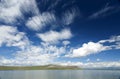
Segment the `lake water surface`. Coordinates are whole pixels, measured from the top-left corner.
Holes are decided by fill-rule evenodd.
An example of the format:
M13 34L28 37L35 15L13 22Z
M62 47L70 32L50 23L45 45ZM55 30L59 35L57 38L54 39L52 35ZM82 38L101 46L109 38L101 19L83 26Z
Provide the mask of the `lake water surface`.
M0 71L0 79L120 79L120 71L118 70L23 70L19 71L15 70L17 71Z

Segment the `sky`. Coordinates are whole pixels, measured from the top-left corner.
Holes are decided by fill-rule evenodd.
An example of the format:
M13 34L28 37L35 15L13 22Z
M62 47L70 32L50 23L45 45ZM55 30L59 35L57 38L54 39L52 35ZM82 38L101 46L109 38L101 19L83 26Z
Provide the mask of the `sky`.
M120 0L0 0L0 65L5 66L26 66L54 64L67 65L76 65L82 67L120 67Z

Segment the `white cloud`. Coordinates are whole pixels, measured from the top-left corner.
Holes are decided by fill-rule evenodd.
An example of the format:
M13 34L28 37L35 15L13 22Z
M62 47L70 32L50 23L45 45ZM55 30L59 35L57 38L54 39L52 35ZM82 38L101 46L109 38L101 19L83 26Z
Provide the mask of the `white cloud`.
M81 57L93 54L99 53L106 50L110 50L112 48L108 46L104 46L101 44L99 43L89 42L86 44L85 42L82 46L82 47L75 49L74 48L72 54L68 55L65 56L72 57Z
M1 27L0 25L0 46L2 46L4 44L10 47L12 46L16 46L20 48L25 48L25 44L26 46L28 44L28 40L26 36L25 37L25 33L21 32L18 31L16 27L8 26L6 26L2 25Z
M0 21L2 21L2 20L5 21L6 23L12 23L12 22L15 22L17 17L21 17L22 15L19 9L20 8L19 5L17 4L17 1L16 2L15 1L12 1L12 2L11 1L7 1L0 4ZM14 6L12 6L13 4ZM9 3L8 2L9 2ZM7 3L8 3L8 4ZM10 3L10 4L9 4Z
M31 19L30 17L26 24L27 27L33 30L37 30L36 31L40 30L47 25L49 25L56 21L55 15L53 13L45 12L36 16L33 16Z
M70 39L72 36L72 34L70 30L68 29L64 29L59 32L55 31L51 31L41 34L37 34L37 35L42 41L51 43L55 43L59 41L59 40Z
M19 19L22 18L23 18L23 12L30 12L30 11L36 14L39 13L38 8L37 8L35 0L30 0L32 1L26 0L2 0L0 3L0 21L7 23L12 23L12 24L17 21L18 17Z
M103 40L101 40L95 43L96 42L91 42L85 43L81 46L83 47L75 48L73 48L71 52L70 50L70 53L66 54L65 57L80 57L87 56L92 54L96 54L102 52L103 51L115 49L120 49L120 35L116 36L112 36L111 38ZM107 41L109 44L110 45L104 45Z
M69 42L71 41L63 41L63 43L65 46L71 43Z

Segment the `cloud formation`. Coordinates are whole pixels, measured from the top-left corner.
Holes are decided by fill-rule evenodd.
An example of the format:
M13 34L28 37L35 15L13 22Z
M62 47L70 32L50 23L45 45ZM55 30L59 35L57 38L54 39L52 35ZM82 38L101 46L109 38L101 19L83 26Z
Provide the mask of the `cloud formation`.
M68 62L67 64L67 60L64 64L64 62L60 63L55 60L58 59L61 57L64 57L66 55L68 57L78 57L87 56L93 54L99 53L106 50L116 49L116 47L120 46L120 36L114 36L109 39L103 40L101 40L96 43L92 42L84 43L82 46L82 47L76 49L72 48L70 48L70 51L67 49L66 45L67 45L71 42L67 41L63 41L63 44L65 45L57 47L56 45L52 44L50 44L51 40L50 41L46 41L42 42L38 45L33 45L24 32L19 32L16 27L10 26L6 26L2 25L4 26L0 26L0 44L1 48L3 45L8 46L13 46L18 48L21 50L15 51L16 52L12 55L15 57L11 58L7 58L3 56L0 57L0 65L17 65L21 66L26 65L41 65L52 64L50 63L56 64L58 63L62 65L75 65L83 67L89 67L90 64L92 68L93 67L118 67L120 64L117 62L102 62L94 63L94 64L91 62L86 63L78 62ZM54 31L53 35L54 37L54 34L57 34L57 38L56 35L55 35L55 39L52 39L52 41L57 41L65 39L69 39L71 37L71 33L69 34L70 31L67 29L65 29L59 32ZM107 42L112 43L114 44L107 46L102 45ZM50 34L49 36L52 36L52 33L47 33ZM101 59L97 59L98 62ZM69 53L70 52L70 54L66 54ZM66 31L68 32L63 32ZM60 37L59 35L60 33ZM50 38L52 37L48 37ZM64 33L66 34L63 34ZM62 36L64 37L61 37Z
M87 56L87 55L99 53L106 50L110 50L111 48L108 46L104 46L101 44L99 43L89 42L86 44L85 42L82 46L82 47L75 49L74 48L72 54L68 55L65 56L72 57L80 57Z
M66 51L65 47L58 47L51 45L46 45L44 42L44 44L37 46L31 45L28 47L27 48L27 49L20 51L19 51L15 54L15 58L10 60L13 60L11 61L10 62L12 63L8 64L3 62L3 64L10 65L14 65L12 64L19 65L44 65L53 63L56 59L60 57L60 55L64 53ZM13 61L15 62L11 62Z
M0 60L0 65L4 65L7 66L5 65L11 66L9 65L14 66L16 65L17 66L22 66L37 65L44 65L54 63L56 59L60 57L60 56L66 52L66 48L64 47L57 47L53 45L49 45L44 43L43 44L38 46L30 45L25 49L24 50L16 51L15 55L14 53L14 58L8 58L10 59L3 57L1 57Z
M76 8L72 8L62 13L61 17L57 17L53 12L46 12L40 13L37 15L29 18L26 24L26 26L30 29L37 31L42 30L40 29L47 27L45 26L50 26L48 27L56 25L58 25L55 27L59 26L63 25L61 26L67 25L65 26L69 25L74 22L75 18L78 16L79 12Z
M50 31L42 34L37 34L37 35L42 41L50 43L55 43L61 40L70 39L72 36L72 34L70 30L68 29L64 29L59 32L55 31L50 30L52 31Z
M83 47L75 48L69 48L70 50L66 49L68 48L65 46L70 44L70 42L66 40L72 37L72 35L69 29L64 29L59 32L55 31L50 31L46 33L40 35L46 36L47 37L39 37L45 42L42 42L38 45L37 46L32 44L32 43L28 38L24 32L22 32L18 31L16 27L12 26L7 26L3 25L1 26L0 27L0 46L1 48L4 45L10 47L14 46L15 47L19 48L21 50L14 51L13 58L7 58L3 56L0 57L0 65L35 65L40 65L51 64L51 63L55 64L57 63L56 59L59 59L61 57L81 57L99 53L103 51L114 49L120 49L120 36L113 36L109 39L103 40L101 40L95 43L96 42L91 42L85 43L81 46ZM87 63L80 65L80 62L78 65L87 67L87 65L93 65L93 67L102 67L106 65L107 64L109 64L108 67L111 66L115 65L117 67L119 64L115 62L116 63L105 63L105 64L101 62L102 63L94 63L96 64L91 63ZM58 47L54 44L49 44L52 42L56 42L58 41L62 41L63 45ZM112 43L111 45L107 46L104 45L105 42ZM70 65L77 65L77 63L72 62L74 63ZM99 59L96 60L99 61ZM37 34L39 35L41 34ZM64 64L63 62L62 64ZM64 41L65 40L67 41Z
M48 4L50 0L43 0L36 4L36 0L1 0L0 3L0 23L6 25L0 25L0 46L2 49L2 46L9 47L15 47L19 48L19 50L15 50L12 58L8 58L4 56L0 56L0 65L42 65L54 63L55 64L60 62L54 62L58 59L64 57L70 57L74 58L79 57L83 57L94 54L100 53L104 51L115 49L120 49L120 35L111 37L110 39L101 40L97 42L91 42L85 43L80 47L75 48L71 47L70 46L72 42L68 40L73 36L73 35L70 29L61 29L61 31L51 30L52 25L53 26L57 27L58 26L62 27L63 26L68 26L73 23L76 18L80 15L79 12L78 8L73 6L69 8L65 9L63 9L67 6L72 3L73 5L74 1L68 3L64 3L60 0L56 0L55 3L49 4L51 5ZM88 18L94 19L95 18L107 16L117 12L120 10L120 7L112 6L108 6L108 5L93 14ZM32 43L36 42L33 37L32 41L28 38L26 33L19 31L15 25L21 21L25 21L20 25L22 26L26 26L28 27L24 29L26 30L28 28L34 31L37 36L40 40L39 39L39 44L35 45ZM90 63L86 63L86 64L79 62L66 62L60 64L65 64L78 65L84 67L89 67L87 66L92 65L93 67L97 67L100 65L101 67L107 65L108 63L110 67L114 65L115 67L119 66L119 62L113 62L107 63L109 62L94 63L96 64ZM62 3L66 5L62 5L62 9L59 14L57 12L55 8L58 4L59 7ZM47 28L47 30L43 33L38 32L46 28ZM111 45L105 45L105 43L109 43ZM57 46L60 41L60 46ZM42 7L41 9L39 5L39 3ZM86 60L90 62L90 59ZM97 61L101 61L98 58ZM9 26L12 25L14 26ZM49 26L48 28L46 27ZM21 31L21 26L20 29Z
M12 47L13 46L18 48L21 50L14 51L13 57L11 58L7 58L3 56L0 57L0 65L21 65L19 66L28 65L43 65L51 63L56 59L60 57L60 56L66 52L66 47L64 46L57 47L56 45L52 45L47 43L41 42L42 43L37 46L32 44L32 43L28 38L24 32L19 32L16 27L12 26L0 26L0 47L4 46L3 45L8 47Z
M103 40L101 40L95 43L96 42L91 42L85 43L81 46L83 47L74 48L73 47L72 52L64 56L67 57L74 57L72 58L77 57L82 57L87 56L93 54L101 53L103 51L115 49L120 49L120 36L119 35L117 36L113 36L109 39ZM111 45L107 45L107 46L103 44L107 42Z
M41 28L45 28L45 26L50 25L56 21L55 15L53 13L45 12L36 16L33 16L31 19L30 17L26 24L27 27L33 30L37 30L36 31L43 29Z
M39 13L38 8L37 8L35 0L30 0L32 1L26 0L2 0L0 3L0 20L1 22L13 24L13 23L17 22L17 19L21 19L25 17L23 17L23 12L26 12L24 13L28 12L32 12L36 14Z
M41 30L41 29L46 27L47 26L57 26L55 27L60 26L68 25L74 22L74 20L78 14L78 12L79 10L74 7L70 8L61 13L59 18L56 14L55 15L56 11L54 13L53 10L47 11L40 11L42 10L38 8L38 3L36 3L36 0L30 0L32 1L26 0L2 0L0 3L0 22L4 23L5 24L9 24L16 25L20 23L21 22L23 22L29 29L37 31ZM42 4L42 7L46 7L46 2L48 1L40 1L40 4ZM60 1L56 1L55 5L59 4L58 2ZM52 5L47 6L49 7ZM44 4L41 3L45 2L44 3ZM26 15L27 13L27 17Z
M0 46L1 46L5 44L5 45L10 47L13 46L18 47L22 49L24 49L28 42L28 40L26 36L25 37L25 33L21 32L18 31L16 27L8 26L3 25L1 26L0 27Z

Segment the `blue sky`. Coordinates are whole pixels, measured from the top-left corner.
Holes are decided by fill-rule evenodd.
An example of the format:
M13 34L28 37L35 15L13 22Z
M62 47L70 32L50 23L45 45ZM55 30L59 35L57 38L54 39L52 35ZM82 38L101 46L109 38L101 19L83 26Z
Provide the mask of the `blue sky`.
M0 0L0 65L21 65L19 66L28 65L43 65L50 64L73 65L77 65L81 67L89 67L90 64L92 68L93 67L120 67L120 12L120 1L118 0L84 0L29 0Z

